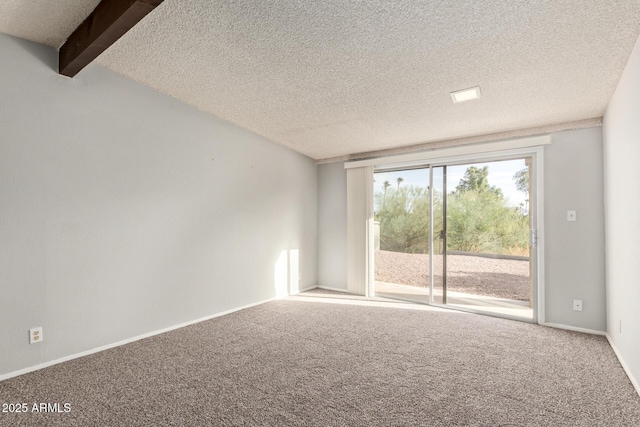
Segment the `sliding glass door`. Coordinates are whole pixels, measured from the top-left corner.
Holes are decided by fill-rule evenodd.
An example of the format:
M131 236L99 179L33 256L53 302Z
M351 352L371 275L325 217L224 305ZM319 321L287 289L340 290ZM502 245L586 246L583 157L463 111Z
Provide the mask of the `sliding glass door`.
M440 305L445 305L461 309L533 320L533 290L530 237L533 228L531 218L531 158L517 158L497 161L432 165L409 169L379 171L375 173L374 195L375 247L375 295Z

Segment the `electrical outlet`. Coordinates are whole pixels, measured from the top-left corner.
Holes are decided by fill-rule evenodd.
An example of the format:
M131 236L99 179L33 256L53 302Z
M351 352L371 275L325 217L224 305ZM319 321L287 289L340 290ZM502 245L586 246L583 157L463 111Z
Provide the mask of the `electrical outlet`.
M37 327L29 330L29 334L30 344L41 342L43 339L42 327Z
M573 310L576 311L582 311L582 300L574 300L573 303Z

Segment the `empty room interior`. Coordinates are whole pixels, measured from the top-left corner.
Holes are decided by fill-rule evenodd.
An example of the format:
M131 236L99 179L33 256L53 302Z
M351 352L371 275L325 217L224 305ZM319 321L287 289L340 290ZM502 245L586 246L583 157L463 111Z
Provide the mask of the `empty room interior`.
M327 1L77 0L0 1L0 425L309 425L640 426L640 4L639 0L492 1L402 0Z

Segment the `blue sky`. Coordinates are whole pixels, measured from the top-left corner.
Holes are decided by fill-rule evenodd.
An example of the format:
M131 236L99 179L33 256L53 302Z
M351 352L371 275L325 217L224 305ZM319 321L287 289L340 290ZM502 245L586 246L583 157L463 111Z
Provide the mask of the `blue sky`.
M525 167L525 159L512 160L484 163L478 163L447 167L447 189L449 193L457 186L463 177L466 170L471 166L475 166L482 169L485 165L489 166L489 174L488 178L490 185L495 186L501 189L510 206L517 206L524 202L527 197L524 193L520 192L516 189L515 182L513 178L514 174ZM403 180L400 186L410 185L427 187L429 180L429 169L416 169L403 171L375 173L374 192L383 192L383 181L389 181L395 189L397 186L397 178L402 176ZM434 185L436 189L442 188L442 179L436 175L434 169Z

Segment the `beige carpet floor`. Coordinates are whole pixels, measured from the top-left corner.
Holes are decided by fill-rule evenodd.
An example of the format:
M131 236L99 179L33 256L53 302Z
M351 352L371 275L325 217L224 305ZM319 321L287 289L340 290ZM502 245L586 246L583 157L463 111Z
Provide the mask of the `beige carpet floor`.
M0 403L27 403L31 410L26 414L0 413L0 426L163 426L502 426L640 426L640 401L605 338L491 317L418 307L404 303L388 303L317 290L241 311L1 382ZM69 413L31 413L32 403L70 405Z

